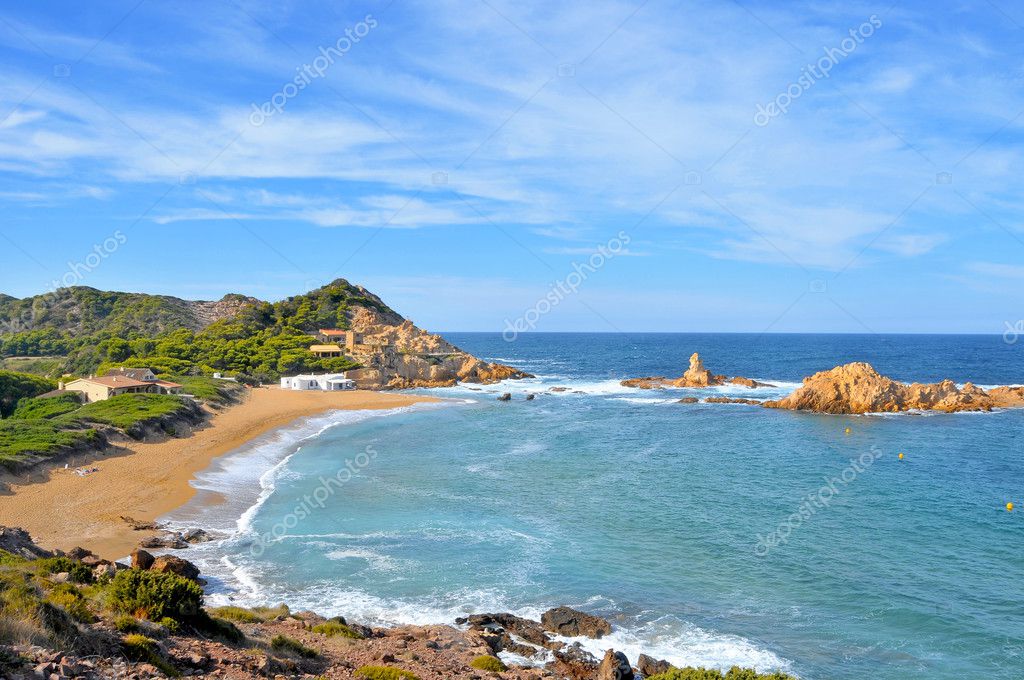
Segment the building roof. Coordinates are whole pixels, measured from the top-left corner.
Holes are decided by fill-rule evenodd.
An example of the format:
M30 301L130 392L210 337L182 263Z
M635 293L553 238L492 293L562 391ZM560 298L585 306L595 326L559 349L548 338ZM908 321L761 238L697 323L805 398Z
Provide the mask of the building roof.
M154 373L150 368L132 368L118 367L108 370L104 375L104 377L115 376L122 376L136 380L143 380L149 375Z
M35 398L49 398L67 395L73 395L81 399L81 392L73 390L61 389L57 389L36 396Z
M338 329L320 329L318 333L325 336L334 337L338 337L343 336L349 332L344 330Z
M152 383L165 388L180 388L184 386L173 382L157 379L158 380L152 381Z
M70 386L78 382L84 382L101 385L112 389L142 387L147 387L153 384L152 382L145 382L126 377L118 376L104 376L100 377L82 378L70 382L66 385Z
M341 347L335 344L318 344L311 346L309 351L314 352L340 352L342 351Z

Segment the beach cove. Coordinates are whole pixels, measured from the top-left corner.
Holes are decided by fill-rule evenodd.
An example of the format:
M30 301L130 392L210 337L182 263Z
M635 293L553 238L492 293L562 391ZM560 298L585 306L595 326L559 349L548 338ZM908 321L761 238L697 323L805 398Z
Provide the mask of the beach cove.
M366 391L326 392L298 392L265 387L247 390L245 401L213 414L205 427L197 428L191 436L155 442L133 442L108 449L106 453L70 459L68 470L61 465L23 475L5 475L2 480L8 488L0 496L0 524L25 528L42 544L65 550L80 546L112 559L128 555L148 533L133 530L121 517L125 516L148 523L187 503L197 492L190 484L196 473L208 467L212 461L277 428L331 411L381 410L399 408L437 400L431 396ZM82 477L74 473L76 466L86 465L99 471Z

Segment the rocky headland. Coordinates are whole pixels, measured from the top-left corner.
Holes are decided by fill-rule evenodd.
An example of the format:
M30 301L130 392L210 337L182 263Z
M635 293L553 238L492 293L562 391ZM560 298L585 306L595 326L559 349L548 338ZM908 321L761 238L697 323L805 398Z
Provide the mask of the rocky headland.
M662 376L645 377L628 379L621 381L622 386L643 389L689 388L701 388L734 384L750 388L765 387L773 386L743 377L730 377L714 374L705 367L698 353L693 353L689 360L689 367L680 378L669 378Z
M812 375L804 380L802 386L783 399L763 402L764 407L838 414L855 414L910 411L915 410L952 412L969 411L990 411L997 408L1024 407L1024 387L1001 386L985 390L969 382L960 387L950 379L935 383L902 383L880 374L868 363L854 362Z

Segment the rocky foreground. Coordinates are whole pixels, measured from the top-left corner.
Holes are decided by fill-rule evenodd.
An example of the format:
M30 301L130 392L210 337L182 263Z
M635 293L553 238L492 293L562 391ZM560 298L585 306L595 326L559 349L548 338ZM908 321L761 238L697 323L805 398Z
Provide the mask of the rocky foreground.
M880 374L868 363L854 362L815 374L803 380L802 386L786 397L778 400L763 400L719 396L705 398L703 403L735 403L757 405L772 408L838 414L890 413L916 410L949 412L974 411L990 411L994 409L1024 407L1024 387L1001 386L985 390L969 382L960 387L950 379L935 383L902 383ZM754 388L772 386L746 378L715 375L706 369L698 354L694 353L690 358L689 369L679 378L649 377L624 380L621 385L641 389L696 388L734 384ZM685 397L680 403L697 403L702 401L695 397Z
M235 679L250 678L335 678L373 680L509 679L636 680L794 680L780 673L763 675L737 667L724 674L714 670L670 667L669 663L642 655L633 660L610 648L599 660L565 637L603 638L612 632L612 625L605 619L564 607L551 608L538 622L505 613L472 615L448 625L371 628L339 617L327 618L311 612L293 612L284 604L272 608L204 607L199 570L186 560L170 555L154 556L142 549L134 551L131 565L110 562L80 548L64 553L43 550L21 529L0 527L0 677L13 679L129 679L180 677ZM498 658L505 652L530 661L517 666Z

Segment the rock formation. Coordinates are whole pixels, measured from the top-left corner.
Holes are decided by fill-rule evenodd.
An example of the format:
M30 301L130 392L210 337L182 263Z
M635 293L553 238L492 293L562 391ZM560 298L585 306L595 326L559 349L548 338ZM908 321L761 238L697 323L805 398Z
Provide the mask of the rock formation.
M568 637L584 636L598 639L612 632L611 624L605 619L563 606L550 609L542 615L541 622L546 629L557 634Z
M700 388L730 384L742 385L750 388L763 387L771 387L771 385L743 377L730 377L714 374L704 366L699 354L695 352L690 356L688 368L680 378L670 379L663 376L656 376L628 379L621 381L622 386L643 389L686 388Z
M999 387L986 391L968 382L960 388L951 379L929 384L914 383L909 385L881 375L868 363L854 362L812 375L804 380L802 386L782 400L763 402L765 407L839 414L858 414L878 412L898 412L910 410L935 410L948 412L967 411L989 411L995 408L1024 407L1024 387Z
M396 389L452 386L458 382L490 384L503 380L533 377L529 374L509 366L484 361L465 352L445 340L439 335L429 333L417 327L410 321L392 313L385 313L369 307L363 307L356 310L350 321L351 329L361 335L362 342L352 356L362 364L363 368L347 372L347 377L356 381L357 387L364 389Z

